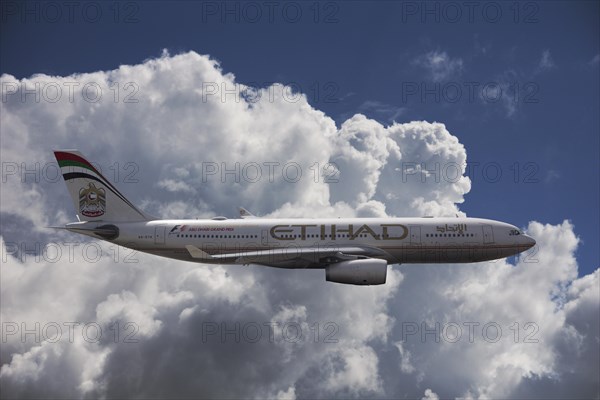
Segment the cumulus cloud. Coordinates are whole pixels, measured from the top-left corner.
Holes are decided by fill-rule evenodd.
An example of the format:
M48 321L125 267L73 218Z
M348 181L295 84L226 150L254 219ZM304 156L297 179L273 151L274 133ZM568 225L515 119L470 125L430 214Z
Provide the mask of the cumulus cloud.
M361 288L325 283L323 271L283 270L254 266L208 266L169 260L42 228L72 220L73 210L62 180L53 174L52 148L80 148L126 195L150 213L161 217L232 216L240 205L262 216L386 216L455 215L472 183L464 176L467 151L444 124L416 121L385 126L358 113L337 127L331 118L309 105L304 96L280 85L251 89L236 82L235 75L224 73L216 60L192 52L173 56L168 55L119 69L60 77L39 75L24 79L3 75L2 160L16 170L6 170L1 193L2 236L1 305L2 335L0 381L5 397L154 397L257 398L402 397L417 398L542 396L589 397L598 396L598 272L578 278L575 254L579 240L568 220L555 226L531 221L526 230L538 240L538 248L513 263L504 260L473 265L413 265L389 267L387 285ZM36 84L102 90L100 101L78 90L51 103L49 86L40 92L40 101L21 89L35 90Z

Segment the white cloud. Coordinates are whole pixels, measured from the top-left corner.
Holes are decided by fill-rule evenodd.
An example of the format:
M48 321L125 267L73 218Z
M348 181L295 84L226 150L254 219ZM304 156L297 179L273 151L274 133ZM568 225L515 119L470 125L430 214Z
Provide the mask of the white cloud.
M551 169L547 171L544 178L544 182L546 183L550 183L560 178L561 178L561 175L558 171Z
M356 395L364 391L371 392L379 392L381 388L378 371L378 359L377 355L371 347L365 346L357 346L359 347L345 348L335 357L340 357L341 368L330 374L326 383L326 388L334 393L343 390L347 390ZM330 361L332 364L335 360Z
M539 251L521 259L516 266L504 260L480 265L390 266L386 286L360 288L326 283L323 271L285 270L257 267L195 265L138 253L64 233L33 228L66 222L74 212L63 183L40 170L37 182L32 176L10 175L2 186L2 268L0 317L6 338L1 348L0 382L6 397L190 397L320 397L502 397L575 393L582 398L597 395L598 309L598 272L578 279L575 252L579 241L570 222L554 225L531 222L527 229L538 241ZM3 161L52 166L51 148L77 147L100 165L121 191L152 214L173 217L206 217L219 214L232 216L241 204L257 214L277 216L455 215L472 182L465 176L466 149L442 124L417 121L386 126L357 113L338 128L330 118L280 85L255 90L262 100L254 102L211 94L214 87L236 88L235 75L223 73L215 60L193 53L162 57L111 71L60 77L38 75L25 81L34 82L97 82L103 89L103 100L96 103L64 97L59 102L20 100L20 93L7 95L1 121ZM458 342L432 340L434 335L406 335L406 326L422 328L428 326L463 327L463 336ZM37 322L49 331L55 322L65 328L57 343L19 335L22 326L34 330ZM110 83L136 82L138 103L113 101ZM502 328L501 340L490 344L480 330L492 321ZM100 341L86 341L84 323L97 323L104 333ZM292 322L301 328L305 340L286 340L281 329ZM479 322L474 341L470 343L465 323ZM262 168L262 178L253 183L248 175L257 164ZM0 81L19 87L24 81L4 74ZM78 320L71 341L63 323ZM263 328L258 342L248 340L256 325ZM302 169L302 177L294 182L293 169L292 161ZM133 331L136 342L123 341ZM515 322L520 336L515 342Z
M439 400L439 396L434 392L430 389L426 389L424 394L425 394L423 398L422 396L422 400Z
M541 73L555 69L557 66L549 50L544 50L539 59L532 67L525 70L518 68L508 68L500 73L491 81L485 84L478 93L479 100L484 104L491 107L500 107L508 118L515 118L524 105L522 104L534 104L540 101L539 95L540 90L538 82L534 79ZM524 82L519 86L515 82Z
M460 74L463 70L464 64L462 58L452 58L444 51L439 51L431 51L416 58L413 62L413 64L423 67L428 73L431 79L435 82L445 81Z
M482 103L492 107L497 106L501 106L504 110L506 117L510 118L514 118L523 103L522 96L518 90L525 90L522 88L520 89L515 86L514 82L522 78L520 73L513 69L508 69L496 77L494 81L484 87L479 93L479 98ZM538 87L537 82L529 82L525 85L529 95L527 101L533 103L538 101L537 93Z
M401 358L400 370L404 373L411 373L415 371L415 370L414 366L410 363L410 356L411 356L410 352L404 349L401 341L394 343L397 348L400 354Z
M406 111L406 107L398 107L390 104L386 104L378 101L372 100L367 100L358 107L358 111L359 111L368 115L372 114L375 119L381 120L387 122L393 123L397 121L399 117L403 115Z
M555 68L556 66L549 50L544 50L542 53L541 59L540 59L538 67L541 70L547 70Z
M276 398L278 400L294 400L296 399L295 388L291 386L285 391L282 390L278 391Z
M171 179L165 179L157 182L157 186L161 188L165 189L171 192L182 192L195 193L194 189L184 182Z
M116 320L128 321L136 320L136 329L139 334L145 336L154 336L161 327L162 322L154 319L157 310L147 302L143 302L138 299L137 295L129 291L125 291L119 295L115 294L109 295L107 299L101 303L96 308L97 321L105 326L110 326Z

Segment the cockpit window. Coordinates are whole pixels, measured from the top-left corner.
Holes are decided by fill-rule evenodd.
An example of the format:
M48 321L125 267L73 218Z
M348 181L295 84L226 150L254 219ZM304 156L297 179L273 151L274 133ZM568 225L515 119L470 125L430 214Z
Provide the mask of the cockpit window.
M519 230L514 229L510 230L509 235L510 236L522 235L521 234L523 233Z

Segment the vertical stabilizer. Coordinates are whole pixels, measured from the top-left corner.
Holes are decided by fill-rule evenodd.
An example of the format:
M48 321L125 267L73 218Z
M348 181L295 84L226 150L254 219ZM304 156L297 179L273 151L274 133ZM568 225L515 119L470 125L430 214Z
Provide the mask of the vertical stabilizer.
M58 150L54 153L78 215L80 221L116 221L125 222L146 221L152 218L138 209L128 200L88 161L76 150Z

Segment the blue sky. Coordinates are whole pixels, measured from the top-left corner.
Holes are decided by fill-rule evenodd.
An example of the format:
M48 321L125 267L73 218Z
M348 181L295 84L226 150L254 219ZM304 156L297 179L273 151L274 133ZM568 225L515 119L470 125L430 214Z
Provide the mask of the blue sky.
M239 82L264 86L276 81L292 85L307 94L310 103L340 123L358 111L385 124L418 120L442 122L467 148L472 189L461 207L468 215L490 217L523 226L531 219L555 224L570 218L582 241L577 254L583 274L598 267L599 219L599 83L598 2L485 2L471 8L458 4L407 2L295 2L270 6L261 3L173 2L154 2L80 3L72 11L61 5L59 12L41 2L28 3L29 13L16 3L3 3L0 71L21 78L37 73L56 75L113 69L122 64L136 64L167 49L172 53L191 50L217 58L226 72L233 72Z

